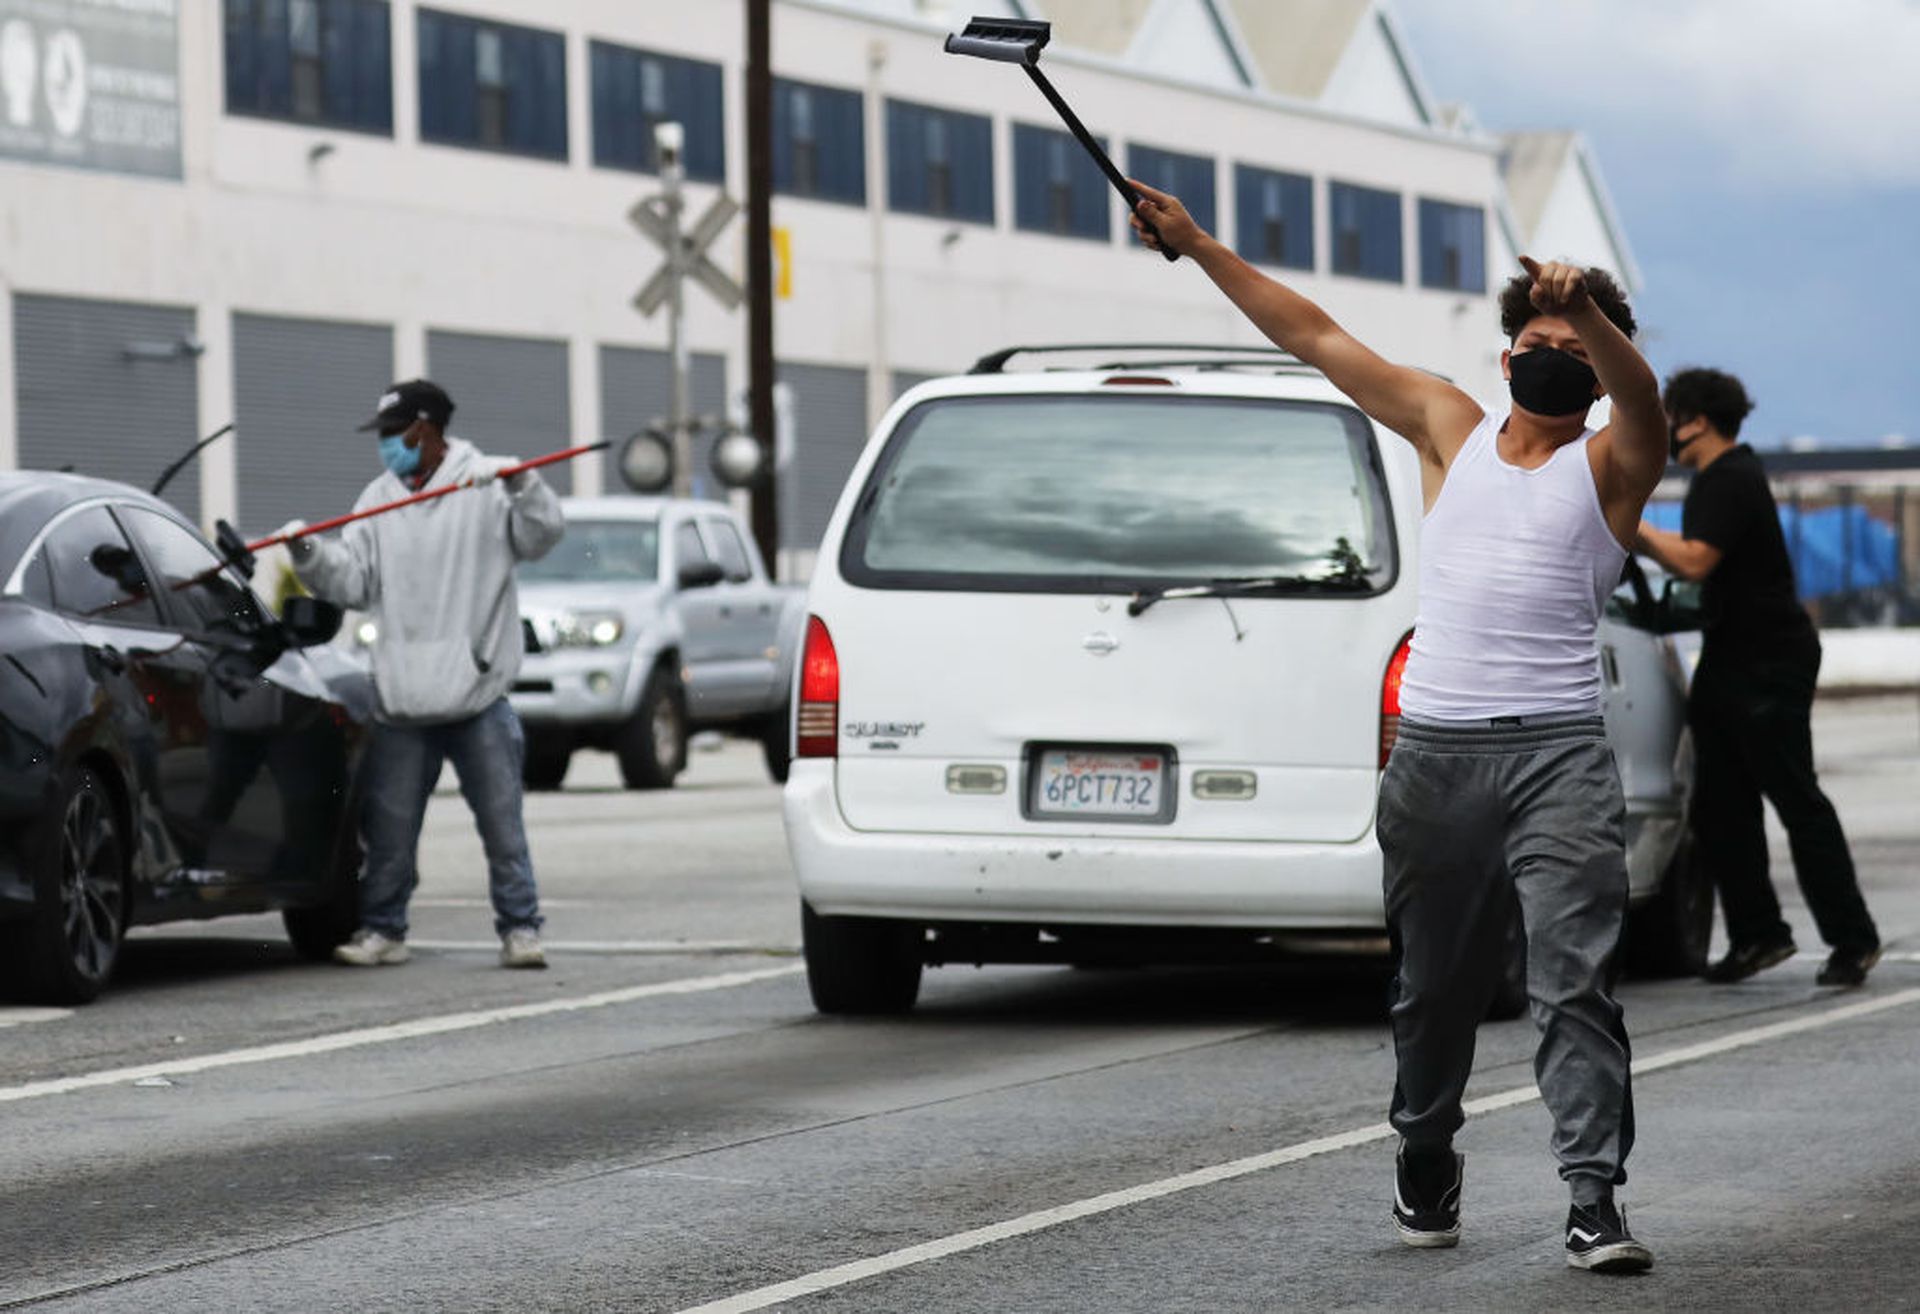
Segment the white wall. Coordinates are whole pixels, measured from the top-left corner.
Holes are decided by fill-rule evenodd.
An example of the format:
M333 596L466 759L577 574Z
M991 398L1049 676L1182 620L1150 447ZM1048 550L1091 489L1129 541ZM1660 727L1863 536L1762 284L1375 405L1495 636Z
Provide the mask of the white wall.
M595 36L724 64L730 189L743 193L743 35L738 5L661 0L550 0L537 21L569 33L570 161L558 163L417 143L413 0L393 0L395 136L388 138L224 115L217 4L181 6L185 181L153 181L0 162L0 289L193 305L200 309L202 422L208 430L232 416L230 313L245 311L396 324L395 376L421 370L427 327L562 338L573 344L574 420L584 436L598 431L591 344L664 346L663 322L641 318L627 303L660 258L623 218L656 181L591 165L585 47ZM981 112L996 116L999 224L995 229L777 197L773 221L792 230L794 295L777 306L777 350L784 359L932 372L963 368L980 353L1012 342L1124 339L1254 341L1254 334L1189 262L1173 266L1127 245L1118 200L1107 244L1013 232L1009 119L1052 125L1051 112L1016 69L943 55L937 26L786 3L775 5L776 70L784 74ZM1402 190L1406 196L1406 284L1390 286L1315 273L1292 280L1387 355L1450 374L1478 393L1497 385L1498 332L1491 298L1419 289L1414 196L1426 194L1493 205L1500 187L1494 147L1144 76L1117 63L1061 51L1048 53L1052 75L1096 132L1111 134L1118 158L1131 137L1215 153L1222 223L1231 224L1234 160L1307 172L1319 183L1319 268L1329 265L1324 192L1327 177ZM744 384L744 320L692 291L687 324L693 350L725 353L733 387ZM233 506L231 452L203 466L203 494L210 516ZM448 9L529 21L525 0L444 0ZM13 387L0 407L0 463L10 464L14 440ZM720 263L742 274L743 221L722 241ZM341 398L343 429L365 411L369 398ZM869 175L869 206L885 207L885 177ZM9 383L11 340L0 341L0 384ZM714 189L690 185L696 211ZM874 323L886 324L885 352L874 339ZM887 257L874 261L876 225Z
M1598 266L1625 277L1629 272L1621 269L1621 258L1610 236L1574 152L1569 151L1541 212L1532 243L1534 255L1540 258L1572 261L1583 265Z
M1362 18L1355 36L1333 71L1319 101L1325 108L1366 116L1408 127L1424 126L1420 107L1409 87L1406 73L1395 54L1376 13L1371 11Z

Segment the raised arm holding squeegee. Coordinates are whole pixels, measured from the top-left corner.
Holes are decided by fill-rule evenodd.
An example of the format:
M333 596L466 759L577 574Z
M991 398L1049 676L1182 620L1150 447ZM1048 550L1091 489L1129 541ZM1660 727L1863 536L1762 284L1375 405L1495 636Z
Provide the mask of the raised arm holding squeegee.
M1130 213L1136 213L1142 195L1120 171L1038 66L1041 50L1050 42L1050 22L976 17L958 34L948 35L943 46L946 52L1020 65L1057 113L1065 125L1126 202ZM1165 245L1157 247L1168 261L1178 260L1178 252Z
M571 447L480 473L457 482L425 490L396 500L354 511L316 523L284 528L264 538L244 544L245 550L250 553L342 527L348 524L491 483L494 479L509 480L521 474L609 448L610 442L603 441Z

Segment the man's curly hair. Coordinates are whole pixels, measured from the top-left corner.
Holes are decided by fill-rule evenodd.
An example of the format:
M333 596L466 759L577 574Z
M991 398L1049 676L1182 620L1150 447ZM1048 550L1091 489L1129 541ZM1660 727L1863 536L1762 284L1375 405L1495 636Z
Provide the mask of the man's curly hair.
M1605 316L1631 340L1636 334L1637 324L1623 289L1610 273L1596 266L1585 269L1588 295ZM1510 280L1501 291L1499 301L1502 331L1513 343L1529 322L1543 314L1532 303L1530 294L1533 282L1530 276L1521 273Z
M1667 380L1663 393L1663 404L1672 420L1680 425L1696 418L1704 418L1723 436L1729 439L1737 438L1742 422L1753 409L1753 403L1740 380L1731 374L1711 368L1692 367L1679 370Z

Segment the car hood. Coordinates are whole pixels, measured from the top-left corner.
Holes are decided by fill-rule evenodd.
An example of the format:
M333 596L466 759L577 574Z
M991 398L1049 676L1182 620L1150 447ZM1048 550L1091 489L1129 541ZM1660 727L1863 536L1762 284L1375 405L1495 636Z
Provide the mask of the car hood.
M621 583L539 581L518 583L518 594L523 612L538 610L549 612L570 611L618 611L629 614L637 610L652 610L660 605L667 591L659 583Z

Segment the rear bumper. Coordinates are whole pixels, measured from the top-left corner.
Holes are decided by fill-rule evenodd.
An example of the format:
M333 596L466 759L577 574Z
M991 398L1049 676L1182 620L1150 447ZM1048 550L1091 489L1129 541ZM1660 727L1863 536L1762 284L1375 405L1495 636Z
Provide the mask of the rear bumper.
M831 915L887 916L932 921L1379 932L1384 925L1380 854L1372 829L1352 843L1303 843L1027 836L995 836L856 831L847 825L836 800L834 763L823 760L795 761L784 795L785 827L802 897L818 912Z

